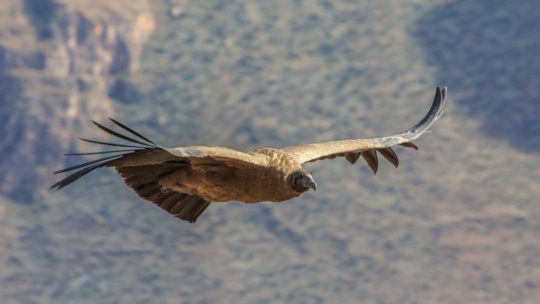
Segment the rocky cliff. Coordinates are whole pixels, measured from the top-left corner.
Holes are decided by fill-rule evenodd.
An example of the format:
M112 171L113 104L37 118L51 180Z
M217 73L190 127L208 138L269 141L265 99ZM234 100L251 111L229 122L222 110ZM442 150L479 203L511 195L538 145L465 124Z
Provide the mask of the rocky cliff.
M133 96L134 89L129 84L129 77L138 71L138 60L145 42L156 26L147 0L116 1L24 0L12 1L0 8L0 135L1 172L12 172L17 169L20 174L1 174L0 179L0 191L17 202L31 203L41 192L34 189L46 189L46 185L52 181L50 168L60 166L59 159L61 153L77 145L72 139L82 132L79 122L92 117L105 117L113 115L114 109L111 99L123 100Z

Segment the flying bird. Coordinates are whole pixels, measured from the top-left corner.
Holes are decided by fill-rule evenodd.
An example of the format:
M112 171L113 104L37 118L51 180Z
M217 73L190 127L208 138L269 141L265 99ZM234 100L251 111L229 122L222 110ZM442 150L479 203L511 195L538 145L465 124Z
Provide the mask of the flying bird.
M86 139L80 140L101 145L119 147L111 151L83 153L70 153L65 155L103 155L104 157L54 172L54 173L75 172L56 183L50 188L62 189L95 169L102 167L114 167L132 189L140 196L179 218L193 223L211 203L234 201L253 203L266 201L281 202L294 198L311 189L316 191L317 185L312 175L301 166L305 163L342 157L354 165L361 156L376 174L378 167L378 153L396 167L399 163L398 158L392 147L398 145L414 149L418 149L412 141L423 135L442 114L447 92L446 87L437 87L433 103L426 116L411 128L400 134L378 138L342 140L298 145L280 149L272 148L259 148L244 152L223 147L195 146L169 148L163 147L118 121L110 119L123 133L114 130L92 121L99 129L126 143L115 143Z

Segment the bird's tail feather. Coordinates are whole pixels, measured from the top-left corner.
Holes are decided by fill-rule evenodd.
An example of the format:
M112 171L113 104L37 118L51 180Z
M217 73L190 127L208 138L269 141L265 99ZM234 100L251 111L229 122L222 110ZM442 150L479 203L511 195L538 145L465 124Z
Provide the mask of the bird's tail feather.
M135 136L136 138L117 132L94 121L92 121L99 129L115 137L134 144L124 144L105 142L89 139L79 138L80 140L100 145L130 148L130 149L115 150L83 153L67 153L66 156L81 155L114 154L63 169L55 171L54 174L61 173L80 169L54 184L49 188L59 190L74 182L83 176L96 169L107 165L111 162L136 152L145 150L156 149L161 149L162 147L130 128L116 120L108 118L117 126Z

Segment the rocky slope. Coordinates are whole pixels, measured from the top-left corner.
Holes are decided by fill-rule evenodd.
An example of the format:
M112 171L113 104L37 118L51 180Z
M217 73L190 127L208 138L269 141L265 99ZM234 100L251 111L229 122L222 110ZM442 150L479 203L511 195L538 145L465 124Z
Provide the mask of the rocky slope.
M72 138L85 133L80 122L87 123L89 118L106 117L114 114L113 98L121 100L134 89L126 82L130 75L137 72L139 59L144 43L156 26L147 1L124 1L124 3L107 1L85 1L27 0L23 1L9 1L2 9L0 40L0 131L3 136L0 140L0 152L2 159L0 170L7 173L16 170L20 174L3 174L0 178L0 191L17 202L30 203L42 194L47 184L51 182L50 171L51 167L60 165L59 156L61 152L78 147Z
M503 0L457 1L274 1L229 0L97 1L12 1L0 7L1 126L0 153L0 303L513 303L537 303L540 296L540 223L538 147L538 34L538 0L523 0L518 7ZM195 225L180 222L135 196L111 170L102 170L60 192L46 192L64 150L94 150L72 140L77 135L100 137L87 120L116 116L165 145L212 144L243 148L258 145L280 146L294 143L386 134L405 129L425 112L436 84L448 84L450 97L446 113L429 134L419 140L420 151L399 150L400 169L383 163L376 177L364 166L351 166L344 160L318 162L310 166L320 188L288 203L248 206L237 204L210 206Z

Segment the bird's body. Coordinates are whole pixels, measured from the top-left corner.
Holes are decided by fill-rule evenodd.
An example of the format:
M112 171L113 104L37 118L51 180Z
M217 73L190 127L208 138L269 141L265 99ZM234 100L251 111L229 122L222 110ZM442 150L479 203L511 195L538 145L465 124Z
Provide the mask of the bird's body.
M88 142L109 146L122 147L121 150L85 153L73 153L68 155L113 154L102 158L55 172L56 173L78 170L50 187L60 189L99 167L114 167L124 179L126 183L141 196L181 219L194 222L211 202L238 201L248 203L254 203L266 201L281 202L298 196L310 189L316 190L316 184L312 176L302 168L302 164L319 160L343 157L353 165L361 156L376 174L378 166L378 153L397 167L399 162L397 156L392 147L398 145L418 149L412 142L426 132L429 128L443 113L442 109L446 96L446 88L438 87L433 104L427 114L421 121L405 132L395 135L377 138L344 140L294 146L281 149L269 148L261 148L244 152L222 147L195 146L171 148L164 148L121 123L111 119L117 126L135 136L130 137L94 122L97 127L106 132L130 143L126 144L112 143L83 139Z
M249 203L253 203L265 201L280 202L299 196L301 192L294 191L289 185L291 175L294 171L301 170L300 164L288 154L278 149L268 148L263 148L247 152L247 154L260 158L263 165L249 166L230 166L220 163L216 164L212 162L208 163L203 162L194 164L177 170L159 179L158 183L163 191L175 191L192 195L196 195L208 201L217 202L239 201Z

